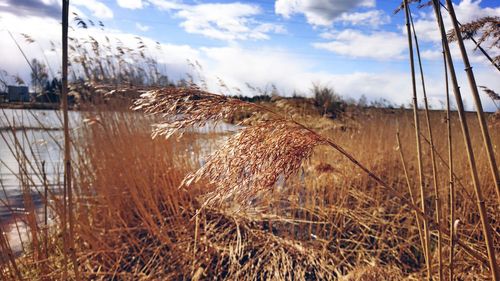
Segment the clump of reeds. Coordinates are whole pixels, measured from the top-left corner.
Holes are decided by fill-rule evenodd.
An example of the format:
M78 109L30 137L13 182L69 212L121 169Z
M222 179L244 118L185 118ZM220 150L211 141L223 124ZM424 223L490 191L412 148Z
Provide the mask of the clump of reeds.
M260 122L242 130L227 140L222 148L209 158L206 164L194 174L187 177L183 184L187 186L204 178L218 187L207 201L213 201L217 199L221 202L228 198L239 199L248 199L261 190L272 188L280 176L284 181L298 170L303 160L309 158L315 146L327 143L320 136L294 122L287 120L275 115L273 119ZM164 121L154 125L153 138L160 135L168 138L180 130L195 126L203 126L210 122L219 122L232 116L244 107L259 111L270 111L265 108L233 98L209 93L195 88L171 88L169 89L155 90L142 94L140 99L135 102L134 110L142 110L147 113L163 116Z
M74 160L75 210L75 250L82 279L188 279L201 280L214 278L248 280L257 278L292 279L334 279L352 272L393 276L395 266L402 271L397 274L419 276L425 266L414 215L405 207L404 202L383 189L345 157L324 145L315 146L311 155L286 181L278 179L276 188L267 188L237 212L233 211L236 200L246 197L235 196L221 204L203 205L215 189L209 183L211 173L186 188L178 188L188 174L194 173L208 162L201 158L206 146L220 147L221 136L186 130L179 142L176 137L150 139L150 125L174 119L123 112L96 111L85 112L84 119L89 121L72 137L77 152ZM327 135L345 149L354 152L357 159L368 164L372 172L379 175L390 185L407 195L404 176L397 163L398 153L387 139L392 138L396 127L394 115L374 110L371 118L365 118L357 130L328 130ZM471 196L470 181L467 177L466 156L455 140L456 176L463 180L463 186L457 185L457 215L461 222L456 238L479 251L483 251L477 217L469 211L475 207ZM46 264L52 270L45 273L38 271L29 248L24 258L14 259L20 274L27 279L35 277L61 279L64 273L59 223L51 224ZM462 276L466 273L487 277L485 266L457 246L455 258L455 276ZM411 184L415 174L416 160L409 152L413 138L409 112L396 112L400 118L401 142L406 144L405 155ZM292 134L303 133L309 138L309 134L289 120L290 124L278 123L281 127L275 130L265 121L254 128L267 124L269 128L261 132L272 132L270 136L246 135L251 138L268 139L290 127ZM57 222L62 209L61 197L55 190L49 197L49 208L54 208ZM438 131L445 130L445 125L438 122L441 114L431 112L431 120ZM14 267L6 265L2 269L8 275L15 274ZM475 129L473 142L480 143L480 133ZM244 174L250 178L267 170L256 169L254 174ZM435 145L440 148L446 145L444 140L437 139ZM431 162L425 160L424 167L428 173ZM213 165L213 172L227 173ZM447 179L440 177L441 185L445 186ZM379 129L383 124L388 130L381 133ZM374 259L379 270L371 269ZM498 132L492 132L495 140L499 138ZM437 160L442 170L445 162ZM484 191L494 195L493 188ZM69 266L69 279L74 277ZM492 212L495 222L500 218ZM287 148L274 148L279 152ZM312 125L318 120L310 119ZM455 131L458 124L452 124Z
M186 183L206 177L214 184L222 183L216 195L210 196L205 203L215 199L233 197L246 199L262 190L262 184L266 187L272 186L280 175L285 179L300 168L300 163L306 156L310 155L310 150L319 144L325 144L338 152L363 171L382 188L390 192L415 211L418 216L428 221L432 220L428 214L422 213L418 207L393 187L388 184L363 165L344 149L333 141L314 132L303 125L280 115L260 106L244 103L225 97L201 92L197 89L174 89L169 92L171 96L160 96L161 91L152 91L136 102L136 109L142 109L151 114L160 115L164 121L156 126L155 136L162 133L161 128L166 128L167 136L171 135L173 130L185 129L185 127L194 124L206 124L198 120L216 120L225 116L225 112L233 112L235 107L247 106L257 111L261 110L268 111L275 115L273 119L264 122L260 124L255 124L229 139L226 146L216 153L212 159L196 173L186 179ZM283 150L277 146L282 139L280 135L293 139L297 135L299 146L290 145L291 150ZM460 246L477 258L481 259L474 250L462 242L457 242ZM250 154L254 153L259 156L254 159L239 151L240 147L252 149ZM281 159L293 160L290 166L283 166L279 163ZM277 172L267 168L271 165L268 159L276 160L275 168ZM434 221L441 232L445 229L444 224ZM252 147L252 143L268 143L268 145L262 148L258 145ZM189 106L184 107L177 104L182 100L186 100ZM286 130L275 130L282 124L286 124ZM272 130L266 129L270 121L275 125ZM165 108L166 100L175 105ZM263 132L273 133L268 136L261 136ZM292 155L299 155L300 157L288 159ZM302 154L301 147L308 153ZM274 156L274 149L280 157ZM240 159L252 159L247 162ZM214 102L220 107L213 107ZM304 135L297 134L302 131ZM181 120L176 120L178 115ZM259 174L264 172L269 174ZM205 97L207 101L203 101Z

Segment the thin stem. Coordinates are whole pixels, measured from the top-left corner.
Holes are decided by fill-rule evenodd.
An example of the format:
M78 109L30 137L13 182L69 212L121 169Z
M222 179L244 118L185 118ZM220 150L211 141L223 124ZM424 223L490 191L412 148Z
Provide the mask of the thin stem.
M373 180L382 187L391 192L392 195L398 198L418 215L420 219L427 222L432 221L432 218L421 210L417 205L408 200L406 196L388 184L361 163L353 156L339 145L332 140L317 133L313 130L302 124L296 121L285 118L280 114L264 106L239 100L235 100L242 106L247 106L254 109L266 111L280 120L288 120L294 123L313 134L325 142L329 146L340 153L356 166L362 170ZM488 260L480 253L473 249L467 244L461 241L457 240L454 242L458 245L468 254L484 264L488 266ZM446 232L446 227L439 223L435 224L444 235Z
M71 149L71 143L69 129L68 102L68 40L69 10L69 0L63 0L62 19L62 92L61 99L62 103L63 119L64 141L64 186L65 194L68 198L64 198L65 208L67 203L67 216L69 223L69 236L67 240L69 244L69 250L73 265L73 269L75 274L75 279L79 281L78 263L77 265L74 241L73 205L72 190L72 186ZM64 227L66 230L66 223Z
M424 180L422 158L422 154L420 136L420 126L418 110L418 106L416 84L414 60L413 50L412 33L410 26L410 16L408 4L408 0L404 0L405 15L409 52L410 65L413 97L413 108L415 128L416 145L418 166L419 181L421 201L421 208L423 213L427 215L425 200L426 202L426 196L424 186ZM431 265L432 265L430 249L430 232L428 220L424 219L424 226L423 224L426 257L427 275L428 280L432 280L432 274Z
M48 206L49 202L48 195L48 184L46 172L45 167L45 161L42 161L42 173L43 177L44 195L44 256L46 260L48 257Z
M0 222L0 248L3 252L7 254L9 260L14 273L17 279L17 280L22 281L23 279L17 265L16 260L12 252L11 248L8 244L7 238L6 238Z
M408 11L410 18L411 25L414 37L421 79L425 110L426 121L428 130L428 134L430 145L431 160L432 164L433 180L435 197L436 217L436 221L440 223L441 221L441 205L439 189L438 180L435 152L434 147L434 143L429 111L428 101L422 62L421 58L419 45L417 36L414 25L413 20L410 9L408 6ZM442 241L441 232L438 228L438 256L439 276L439 280L444 280L443 275Z
M408 172L401 142L400 137L399 126L396 135L397 143L400 156L400 157L404 171L406 181L412 204L416 205L415 197L414 197L411 184L410 181ZM420 223L420 219L417 213L417 212L414 211L415 215L415 218L419 234L420 242L421 242L422 252L424 256L424 260L428 258L424 255L426 254L425 247L425 239L422 232L422 228Z
M449 190L450 226L450 242L449 265L450 271L449 280L453 281L454 277L454 256L455 232L454 228L455 214L455 185L454 181L452 140L451 123L451 109L450 102L449 83L448 74L445 51L444 50L444 46L442 46L443 50L442 52L443 56L445 79L446 101L446 114L447 128L448 150L448 159L449 165L448 169L449 173Z

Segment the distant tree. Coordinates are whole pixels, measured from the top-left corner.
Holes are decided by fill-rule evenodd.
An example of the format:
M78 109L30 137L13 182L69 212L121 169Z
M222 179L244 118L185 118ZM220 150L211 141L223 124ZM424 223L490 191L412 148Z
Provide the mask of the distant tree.
M44 63L40 62L35 57L31 62L32 69L31 76L31 84L35 93L39 95L42 94L44 86L45 86L48 81L48 75L47 68Z
M157 82L157 86L165 87L167 86L171 86L174 84L168 79L170 78L166 75L162 74L158 74Z
M278 90L275 84L271 84L271 92L270 94L272 97L275 96L279 97L280 95ZM265 93L264 94L265 96Z
M370 104L370 106L378 108L386 108L393 109L398 106L392 103L388 100L384 98L378 98L380 99L373 100Z
M7 82L8 74L6 71L2 70L0 70L0 93L5 92L7 92L8 84Z
M366 107L368 104L366 96L364 94L362 95L361 96L358 101L357 104L360 107Z
M60 94L61 86L62 85L61 80L54 78L53 77L52 81L47 80L44 87L43 95L40 99L47 102L59 102L60 98Z
M314 97L314 102L317 107L321 109L321 115L330 115L333 117L345 109L345 103L340 95L332 88L324 86L317 84L313 84L313 88L312 90Z
M18 75L13 75L12 77L14 80L15 84L20 86L22 85L26 85L25 81Z
M271 101L272 97L270 95L264 94L263 95L259 95L251 96L251 97L239 95L234 97L244 101L251 102L260 102L264 101L267 102Z
M292 96L292 98L304 98L304 96L296 91L297 90L294 90Z
M355 99L351 97L347 97L344 101L347 105L352 106L358 105L357 104L357 103L356 99Z
M186 80L186 79L182 78L181 79L177 81L177 85L175 86L180 87L185 87L189 86L190 83Z

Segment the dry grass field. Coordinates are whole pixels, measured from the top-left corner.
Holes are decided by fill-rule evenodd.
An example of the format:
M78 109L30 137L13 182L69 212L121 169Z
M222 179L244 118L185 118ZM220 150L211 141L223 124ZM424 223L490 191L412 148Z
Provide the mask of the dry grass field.
M185 123L199 125L210 119L222 119L239 113L229 109L233 102L244 108L239 100L213 98L204 110L201 96L178 106L177 110L190 106L199 110L178 118L146 115L140 112L91 110L85 113L85 126L73 133L73 216L71 229L62 227L65 217L61 193L49 193L47 206L55 216L48 228L36 216L34 207L17 220L26 222L29 236L21 256L10 255L8 241L2 236L1 277L6 280L60 280L80 278L86 280L418 280L426 276L426 266L415 214L408 204L412 199L419 206L417 165L412 111L367 108L348 111L333 121L288 100L258 103L253 115L243 121L237 132L206 132L185 128ZM483 237L457 117L453 115L452 121L456 211L456 239L461 243L454 246L454 275L461 280L483 280L489 277ZM449 232L449 187L445 112L433 111L431 117L435 139L439 186L442 202L442 227ZM498 203L484 153L480 148L481 138L474 114L468 114L484 194L497 246L500 238ZM434 209L430 146L423 140L423 166L428 197L424 200L430 211ZM391 188L387 189L322 139L313 137L303 128L311 128L311 132L334 142ZM437 222L430 221L432 272L438 273ZM151 124L170 120L171 128L157 127L156 134L173 133L171 138L151 138ZM491 116L490 128L497 158L500 144L499 125ZM449 237L444 231L443 264L445 277L449 274ZM272 114L286 117L284 121L273 121ZM401 147L395 140L399 130ZM140 110L148 110L146 101ZM169 109L159 106L165 115ZM400 151L406 160L403 167ZM181 136L174 126L184 132ZM216 157L208 158L214 151Z

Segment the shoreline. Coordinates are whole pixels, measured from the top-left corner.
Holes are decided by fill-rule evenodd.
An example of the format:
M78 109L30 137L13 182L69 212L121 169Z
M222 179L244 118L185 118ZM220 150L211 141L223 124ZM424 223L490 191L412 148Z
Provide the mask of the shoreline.
M33 130L52 131L62 131L63 129L64 128L56 127L44 127L26 126L0 126L0 132L3 131L14 131L29 130Z
M46 103L36 102L32 103L28 102L27 103L21 102L13 102L5 103L7 102L4 102L0 103L0 109L24 109L45 110L56 110L60 108L60 107L59 103Z

